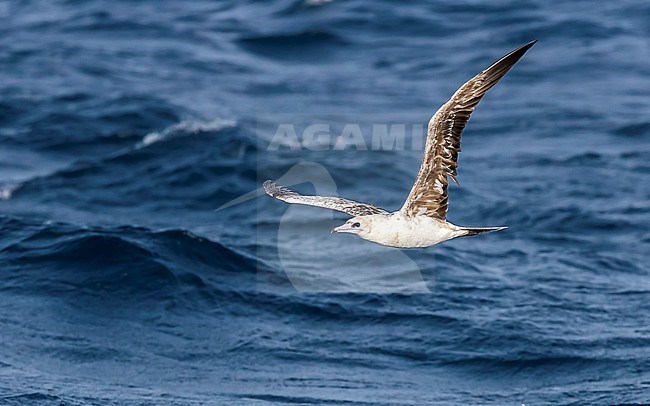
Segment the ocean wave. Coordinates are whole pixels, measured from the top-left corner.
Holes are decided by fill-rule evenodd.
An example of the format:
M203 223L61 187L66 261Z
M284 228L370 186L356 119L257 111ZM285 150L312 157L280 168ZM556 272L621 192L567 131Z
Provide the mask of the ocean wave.
M42 392L31 392L27 393L24 393L12 395L2 396L0 398L3 404L12 405L18 405L31 404L35 405L46 404L64 404L69 402L71 400L65 398ZM69 403L72 404L80 404L76 400Z
M623 360L608 359L603 357L585 357L569 355L549 356L529 356L485 357L480 356L468 357L460 357L453 359L442 361L441 364L470 368L488 369L495 373L512 373L523 369L539 371L546 368L587 368L592 369L595 367L607 368L617 364L620 366L625 365L627 361Z
M149 185L140 182L139 172L151 173L146 162L164 160L159 166L161 182L174 186L181 183L187 187L189 183L182 183L190 180L196 183L206 179L208 173L228 170L233 165L224 159L221 169L217 168L210 170L202 165L190 160L174 160L174 165L168 165L166 154L177 150L172 147L151 153L147 152L148 147L191 135L222 131L236 127L235 120L215 119L210 121L194 120L185 120L171 126L160 132L150 133L135 144L108 153L77 160L68 165L60 164L51 172L24 179L19 183L0 183L0 200L8 200L14 198L17 190L21 189L21 196L35 192L41 194L63 193L68 196L77 196L71 204L77 204L93 196L87 195L88 188L103 187L105 191L114 189L119 183L126 188L127 183L142 190L148 189ZM255 144L245 138L235 137L232 133L218 139L219 145L212 149L215 153L238 162L257 148ZM205 202L215 193L200 186L195 190L201 194L197 199ZM108 176L115 171L122 173L115 178ZM88 182L81 194L80 182ZM129 176L124 177L123 170L128 166ZM208 140L211 145L217 142ZM119 190L114 191L119 194Z
M6 124L13 124L12 135L5 137L8 143L44 152L54 152L60 156L68 155L72 158L77 158L81 154L86 159L92 159L108 152L130 147L134 138L139 138L157 128L170 126L179 120L177 107L168 102L154 97L131 93L118 92L98 101L91 97L88 91L76 91L72 89L62 93L53 95L41 100L25 100L21 98L8 98L7 102L12 104L6 115Z
M7 232L0 250L0 257L8 270L21 271L11 276L13 289L42 294L78 294L134 300L159 300L170 299L183 292L206 289L213 292L250 289L241 278L249 280L258 268L253 260L226 247L218 242L205 239L185 230L173 230L155 231L143 228L130 227L108 228L82 228L62 223L38 224L5 218L3 224Z
M349 44L349 41L338 35L328 31L316 29L293 32L287 32L263 34L242 36L238 41L241 46L253 53L266 57L277 59L289 59L307 62L313 57L319 60L339 50Z

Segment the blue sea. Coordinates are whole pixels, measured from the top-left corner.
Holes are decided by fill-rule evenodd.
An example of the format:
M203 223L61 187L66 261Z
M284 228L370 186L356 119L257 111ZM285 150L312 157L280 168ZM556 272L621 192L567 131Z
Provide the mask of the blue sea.
M408 1L340 0L210 1L204 0L1 0L0 13L0 405L505 405L650 403L650 3L641 1L479 0ZM317 208L290 206L265 195L259 189L265 179L283 179L300 192L337 194L397 211L417 174L422 152L417 132L460 85L512 49L535 39L539 41L477 107L463 134L457 187L451 184L448 220L461 225L510 227L505 231L449 241L432 248L399 251L349 236L329 233L347 217ZM398 133L395 145L374 146L375 126L391 123Z

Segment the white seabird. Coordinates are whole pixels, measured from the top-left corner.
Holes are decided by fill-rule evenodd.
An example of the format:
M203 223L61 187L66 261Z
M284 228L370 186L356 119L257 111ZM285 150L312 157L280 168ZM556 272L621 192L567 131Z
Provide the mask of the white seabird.
M458 154L460 150L460 136L471 114L486 92L494 86L511 68L537 41L533 41L514 50L468 81L433 115L428 124L427 138L422 163L414 184L401 210L392 213L370 204L362 203L338 197L301 195L270 180L265 181L263 186L267 194L285 202L321 207L343 212L355 216L344 224L331 230L336 233L353 233L366 240L390 247L407 248L427 247L458 237L475 235L504 229L507 227L459 227L445 220L448 207L448 177L456 182Z

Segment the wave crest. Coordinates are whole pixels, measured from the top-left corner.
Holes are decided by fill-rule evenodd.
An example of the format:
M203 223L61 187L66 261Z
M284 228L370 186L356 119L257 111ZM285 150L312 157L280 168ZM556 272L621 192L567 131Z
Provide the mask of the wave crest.
M153 132L146 134L136 146L136 148L141 148L171 138L201 133L219 131L223 129L235 127L237 124L235 120L217 118L209 121L190 119L186 119L159 132Z

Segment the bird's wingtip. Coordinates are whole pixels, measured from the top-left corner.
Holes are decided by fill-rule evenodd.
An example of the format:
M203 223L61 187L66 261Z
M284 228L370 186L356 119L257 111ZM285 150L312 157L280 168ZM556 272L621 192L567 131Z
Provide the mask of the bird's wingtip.
M271 191L275 185L275 181L274 183L271 179L268 179L263 182L262 183L262 187L263 187L266 194L270 195L271 193Z
M539 41L535 39L521 46L513 51L511 52L514 53L521 53L522 55L526 52L538 42Z
M525 52L537 43L539 41L536 39L534 40L533 40L520 47L518 50L521 51Z
M532 47L533 45L538 44L536 43L540 41L537 39L535 39L531 41L527 44L523 46L527 49L528 49Z
M271 180L267 180L262 183L262 186L265 192L270 196L274 196L274 194L277 190L277 185L275 181Z

